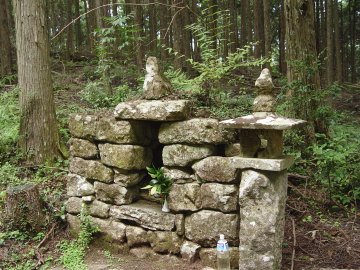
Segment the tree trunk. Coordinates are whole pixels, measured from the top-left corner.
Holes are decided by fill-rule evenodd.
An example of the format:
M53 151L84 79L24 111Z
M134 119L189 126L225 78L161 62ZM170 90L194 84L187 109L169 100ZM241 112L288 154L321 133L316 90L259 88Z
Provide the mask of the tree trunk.
M209 10L210 14L209 19L210 19L209 26L210 35L212 40L211 46L213 49L217 49L217 23L218 15L217 17L218 5L217 0L209 0Z
M315 99L311 98L314 94L313 92L321 92L320 79L318 67L316 63L316 43L314 27L314 9L312 0L305 1L303 0L285 0L286 33L287 63L287 72L288 82L296 81L300 81L303 85L308 87L307 91L298 92L298 89L289 89L288 94L293 97L299 97L294 109L295 117L305 119L311 124L306 132L309 142L315 139L315 132L328 134L327 127L322 119L316 119L315 114L316 110L319 105Z
M28 160L38 163L43 163L47 161L51 161L55 156L61 156L55 111L50 70L49 42L44 7L44 1L40 0L33 0L31 1L14 1L14 6L16 26L16 34L18 73L18 82L20 90L20 114L19 145L23 153L27 154Z
M136 41L137 45L136 46L136 64L139 72L140 71L142 70L145 64L144 58L145 56L143 41L142 42L143 34L143 10L142 6L138 5L132 7L135 12L135 16L134 18L136 26L135 26L137 30L135 33ZM132 3L138 3L141 1L137 0L132 0Z
M357 1L352 1L352 5L350 5L350 0L349 3L349 8L352 12L349 11L351 17L350 32L350 57L349 61L351 73L351 81L352 83L356 83L357 78L356 77L356 41L357 37L356 32L357 9Z
M155 5L151 4L150 4L148 8L149 12L149 37L150 51L153 56L157 56L157 40L156 31L157 33L156 12Z
M244 46L249 42L248 37L248 32L251 31L249 27L249 19L248 14L250 6L249 1L250 0L244 0L242 1L241 2L241 21L240 40L240 44L242 47Z
M185 59L187 60L191 58L191 32L187 29L184 27L190 24L190 16L189 11L188 9L184 9L181 13L181 15L183 19L183 44ZM187 74L190 75L192 74L192 67L189 61L185 61L185 66ZM190 5L189 0L187 0L183 3L189 6Z
M326 27L327 29L326 34L326 39L327 65L326 71L327 77L327 81L328 85L332 84L334 81L334 47L333 26L333 15L332 17L333 6L332 4L333 0L328 0L326 4Z
M66 59L68 60L72 57L73 53L73 24L69 24L67 28L67 32L66 49ZM72 8L73 0L67 0L66 3L67 20L67 24L71 22L72 20Z
M228 3L230 14L230 51L231 53L235 53L237 49L240 45L239 44L238 27L237 16L237 10L236 1L234 0L229 0Z
M261 0L254 0L254 42L256 42L254 54L255 58L261 58L262 54L262 43L263 41L261 33L262 24L261 15L263 12L262 6L261 4Z
M174 65L175 69L182 69L182 60L181 55L183 54L182 41L182 21L180 16L181 16L180 12L178 12L178 8L174 7L172 11L172 16L174 16L173 21L172 30L173 28L173 48L177 54L175 57L174 61ZM180 5L182 2L182 0L174 0L173 3L175 5Z
M280 16L280 25L279 30L280 28L279 35L279 59L280 71L285 77L287 68L286 69L285 52L285 31L286 33L284 10L284 0L281 0L280 5L281 5L280 9L280 13L279 18Z
M10 33L7 7L6 0L0 0L0 78L7 75L11 74L12 70L11 45L10 38Z
M168 20L169 8L163 5L159 5L159 11L160 31L160 40L161 46L160 57L162 61L164 61L168 58L168 54L166 49L170 47L169 42L167 30L168 28ZM160 3L165 4L168 2L165 0L161 0Z
M338 11L338 0L334 0L333 9L334 21L335 41L335 50L336 70L336 80L339 84L343 81L342 70L343 70L342 63L342 58L341 56L343 52L342 45L342 36L340 32L339 12Z
M272 35L270 17L271 13L270 0L265 0L263 1L264 27L264 46L265 44L264 56L269 59L270 59L268 63L267 61L266 67L270 69L271 53L271 39Z
M36 185L32 184L21 186L13 188L7 190L5 200L5 216L4 223L8 231L9 230L16 230L29 232L34 234L42 231L46 221L46 217L43 211L44 206L39 193Z
M81 50L82 40L83 40L81 28L81 20L79 19L75 22L75 26L76 44L76 50L79 52ZM74 0L75 6L75 16L77 19L80 15L80 8L79 1L81 0Z

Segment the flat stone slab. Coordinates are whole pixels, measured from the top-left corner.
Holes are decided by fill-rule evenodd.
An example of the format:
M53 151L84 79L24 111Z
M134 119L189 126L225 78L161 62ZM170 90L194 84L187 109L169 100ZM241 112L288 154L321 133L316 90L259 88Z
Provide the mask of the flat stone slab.
M298 119L294 119L278 116L273 113L259 112L261 113L256 113L238 118L225 120L220 122L220 127L226 128L243 129L265 129L282 130L286 130L293 129L306 124L308 121Z
M152 230L157 230L170 231L174 228L175 224L175 215L170 213L166 213L161 211L161 206L158 204L140 200L138 202L128 205L114 206L110 208L110 216L120 220L126 220L133 221L140 225L141 227Z
M290 167L294 162L294 158L295 157L286 155L279 159L267 159L253 158L233 157L229 157L230 162L232 163L233 167L240 169L245 169L249 168L268 171L282 171Z
M119 103L116 107L114 113L116 119L131 119L138 120L161 121L174 121L183 120L187 119L190 113L190 101L186 100L134 100L136 101L131 101Z

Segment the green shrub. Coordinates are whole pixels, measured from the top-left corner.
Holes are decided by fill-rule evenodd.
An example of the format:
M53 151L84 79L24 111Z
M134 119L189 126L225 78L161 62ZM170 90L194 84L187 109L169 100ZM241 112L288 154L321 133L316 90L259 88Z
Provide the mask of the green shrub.
M0 160L4 158L4 156L8 153L12 152L16 145L16 142L18 138L19 125L20 121L20 116L18 104L18 96L19 90L15 89L8 92L4 92L0 93L0 124L1 128L0 145Z

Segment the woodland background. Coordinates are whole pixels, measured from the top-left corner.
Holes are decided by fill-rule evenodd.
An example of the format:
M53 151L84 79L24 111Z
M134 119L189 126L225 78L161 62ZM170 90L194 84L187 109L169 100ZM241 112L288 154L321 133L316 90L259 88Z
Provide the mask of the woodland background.
M68 115L73 112L110 111L121 101L140 97L144 74L146 56L157 56L165 75L175 87L171 98L187 98L194 102L193 116L223 119L251 114L251 105L255 94L254 83L262 68L270 67L278 97L278 113L285 116L304 119L310 123L305 130L287 132L285 138L286 152L296 156L297 161L289 177L289 194L283 264L283 269L298 269L315 266L345 268L358 268L360 251L358 205L360 197L359 142L360 0L165 0L157 1L135 0L60 0L46 1L0 0L0 151L0 269L33 269L52 263L56 260L66 266L66 256L79 263L71 269L83 269L83 259L92 235L96 231L84 217L83 239L70 240L64 231L64 176L67 172L69 136L67 126ZM13 227L2 220L6 207L7 188L28 183L35 183L46 206L47 219L41 231ZM56 246L63 239L65 244Z

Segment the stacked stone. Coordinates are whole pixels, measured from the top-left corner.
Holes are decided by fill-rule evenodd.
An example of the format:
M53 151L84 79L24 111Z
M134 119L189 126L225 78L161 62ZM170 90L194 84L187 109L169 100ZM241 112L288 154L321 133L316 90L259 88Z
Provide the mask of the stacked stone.
M69 169L70 173L67 177L67 193L69 197L66 209L68 214L67 216L70 226L77 227L79 222L76 216L84 208L94 221L112 241L125 242L125 225L111 218L111 207L115 205L125 205L130 204L137 199L139 191L138 184L146 174L144 169L152 163L152 152L149 146L154 137L154 132L149 124L136 121L118 121L112 116L104 116L75 114L70 117L69 126L70 132L73 137L70 141L70 148L71 160Z
M222 157L226 144L234 142L235 132L221 129L216 119L187 119L190 111L190 103L184 100L170 101L160 101L138 100L121 103L115 108L115 116L103 116L74 114L70 119L69 126L72 135L70 151L72 156L67 190L69 198L67 205L67 218L71 229L79 230L79 221L76 216L85 207L93 222L101 229L103 238L108 242L122 243L133 250L145 246L151 246L152 250L159 253L179 254L190 261L200 256L204 263L213 266L216 261L216 243L220 233L225 235L231 247L233 265L237 266L239 213L238 208L239 172L229 158ZM168 199L170 213L163 213L159 204L146 200L139 194L139 188L145 183L141 182L146 174L145 167L151 165L157 153L152 153L151 145L155 143L163 145L162 158L165 174L174 181Z

